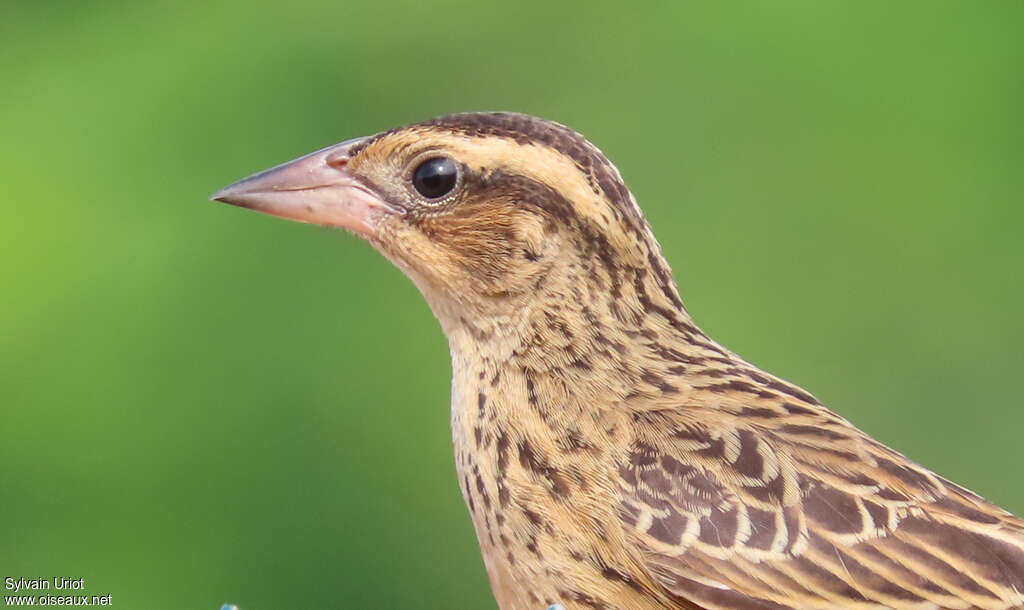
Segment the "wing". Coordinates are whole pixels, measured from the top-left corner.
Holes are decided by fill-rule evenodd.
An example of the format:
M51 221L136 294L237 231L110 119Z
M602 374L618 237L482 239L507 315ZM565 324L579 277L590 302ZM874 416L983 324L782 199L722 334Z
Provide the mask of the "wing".
M621 487L620 518L651 572L670 596L711 609L983 608L992 610L1024 607L1024 522L915 464L866 436L840 417L809 400L776 401L750 396L738 400L722 399L716 406L634 412L634 436L628 457L619 464Z

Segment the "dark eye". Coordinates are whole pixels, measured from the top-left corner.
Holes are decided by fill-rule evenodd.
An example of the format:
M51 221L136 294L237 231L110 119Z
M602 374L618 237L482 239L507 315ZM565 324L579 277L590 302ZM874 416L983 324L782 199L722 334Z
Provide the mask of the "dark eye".
M456 185L458 177L458 168L454 161L445 157L439 157L426 160L415 169L412 178L413 186L419 194L428 199L438 199L450 193Z

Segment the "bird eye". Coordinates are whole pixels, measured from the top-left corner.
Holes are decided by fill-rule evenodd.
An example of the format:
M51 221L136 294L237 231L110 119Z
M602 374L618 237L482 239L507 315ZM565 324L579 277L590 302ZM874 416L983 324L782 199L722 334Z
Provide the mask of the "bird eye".
M436 157L424 161L413 171L412 182L414 187L419 194L428 199L438 199L450 193L455 187L458 180L458 168L454 161L446 157Z

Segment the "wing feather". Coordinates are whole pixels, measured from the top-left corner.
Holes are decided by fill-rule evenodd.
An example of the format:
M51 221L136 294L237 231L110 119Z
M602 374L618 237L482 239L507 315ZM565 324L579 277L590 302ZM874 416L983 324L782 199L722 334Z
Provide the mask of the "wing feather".
M649 569L669 594L709 608L894 608L898 609L979 608L998 610L1024 607L1024 522L874 441L841 418L814 403L795 405L791 400L775 406L758 405L759 418L739 417L742 407L720 403L715 413L700 407L639 412L634 415L634 436L629 456L619 464L621 491L620 517L634 544L641 548Z

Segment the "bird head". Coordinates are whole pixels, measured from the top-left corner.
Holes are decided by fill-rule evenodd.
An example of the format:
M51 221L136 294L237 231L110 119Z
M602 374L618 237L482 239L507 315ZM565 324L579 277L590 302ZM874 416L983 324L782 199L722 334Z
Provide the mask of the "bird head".
M638 206L613 165L581 135L559 124L519 114L501 113L470 113L442 117L335 145L237 182L214 194L212 199L299 221L344 228L370 243L414 280L449 335L467 328L479 337L521 332L522 323L537 323L538 307L601 309L598 300L612 300L613 316L638 319L645 305L682 310L669 270ZM587 323L577 317L562 324L581 325Z

